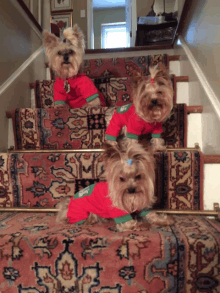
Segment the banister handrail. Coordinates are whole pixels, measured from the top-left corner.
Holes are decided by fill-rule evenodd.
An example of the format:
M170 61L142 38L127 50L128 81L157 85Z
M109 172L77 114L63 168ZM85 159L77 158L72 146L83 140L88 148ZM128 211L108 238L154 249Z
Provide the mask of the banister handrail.
M17 0L17 1L23 9L29 18L36 27L42 34L43 30L43 29L34 16L26 5L23 0Z

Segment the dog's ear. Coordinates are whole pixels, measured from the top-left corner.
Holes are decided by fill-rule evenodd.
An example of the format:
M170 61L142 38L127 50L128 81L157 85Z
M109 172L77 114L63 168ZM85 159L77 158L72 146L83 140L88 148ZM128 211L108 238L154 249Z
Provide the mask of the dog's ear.
M64 38L67 38L72 44L74 46L80 49L84 54L85 46L85 38L83 32L76 23L72 28L68 28L64 30L63 34Z
M142 81L143 81L144 77L143 78L143 73L136 70L135 69L132 73L132 86L135 88L137 88Z
M53 34L48 32L49 31L44 31L43 34L43 41L45 49L46 55L48 57L49 57L52 50L57 46L58 46L59 42L59 38L57 37Z
M166 79L166 80L170 79L169 71L162 62L159 62L156 68L155 67L156 72L155 70L155 74L154 78L156 79L160 77L162 77Z
M121 154L119 148L117 146L113 146L110 144L106 143L103 145L104 151L104 152L102 156L103 159L105 164L106 163L109 161L107 160L119 160L121 158Z

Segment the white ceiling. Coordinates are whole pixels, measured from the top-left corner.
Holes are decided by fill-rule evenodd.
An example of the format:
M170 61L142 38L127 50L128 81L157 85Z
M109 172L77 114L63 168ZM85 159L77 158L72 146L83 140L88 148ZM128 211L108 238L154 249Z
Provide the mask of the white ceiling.
M103 9L110 8L125 7L125 0L93 0L93 9Z

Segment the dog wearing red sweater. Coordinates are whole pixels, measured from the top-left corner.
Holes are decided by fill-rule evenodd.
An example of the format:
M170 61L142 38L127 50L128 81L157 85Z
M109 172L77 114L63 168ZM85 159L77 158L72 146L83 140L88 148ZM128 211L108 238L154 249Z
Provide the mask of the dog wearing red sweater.
M163 131L162 124L169 116L173 106L173 89L170 77L165 67L161 62L158 65L150 68L150 76L146 77L137 71L133 75L133 93L132 95L133 103L119 107L115 112L112 117L106 131L106 140L113 145L117 145L117 139L122 128L126 127L126 137L133 142L138 142L139 136L143 134L151 133L152 137L151 141L151 145L153 152L159 150L165 150L164 141L161 137Z
M169 225L173 224L173 218L162 214L158 214L150 209L155 202L154 192L155 174L155 167L153 155L147 151L139 144L129 144L125 151L118 150L118 146L106 145L103 156L105 169L106 182L101 182L91 185L75 194L73 197L65 199L58 204L59 211L57 217L57 222L61 222L64 220L76 225L90 225L98 222L102 222L106 219L114 219L117 229L122 232L128 230L133 230L147 228L151 225Z
M44 31L43 35L45 51L49 61L49 65L54 71L56 75L56 80L54 84L54 101L55 107L64 107L68 106L71 108L77 108L99 106L105 106L105 101L103 95L99 92L90 78L83 74L79 73L81 68L85 47L85 42L84 35L81 29L80 29L76 23L73 27L65 29L63 33L64 38L62 42L53 34L49 33L48 31Z

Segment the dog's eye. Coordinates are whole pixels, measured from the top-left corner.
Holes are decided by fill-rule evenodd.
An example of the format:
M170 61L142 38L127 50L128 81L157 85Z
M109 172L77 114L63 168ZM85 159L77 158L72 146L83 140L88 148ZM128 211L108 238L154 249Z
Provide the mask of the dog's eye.
M58 55L62 55L61 51L58 51Z
M158 94L162 95L162 91L158 91Z
M125 178L121 177L120 176L120 181L123 182L125 182Z
M69 54L73 54L73 50L69 50Z
M140 180L141 179L141 175L140 174L136 176L135 175L135 180Z

